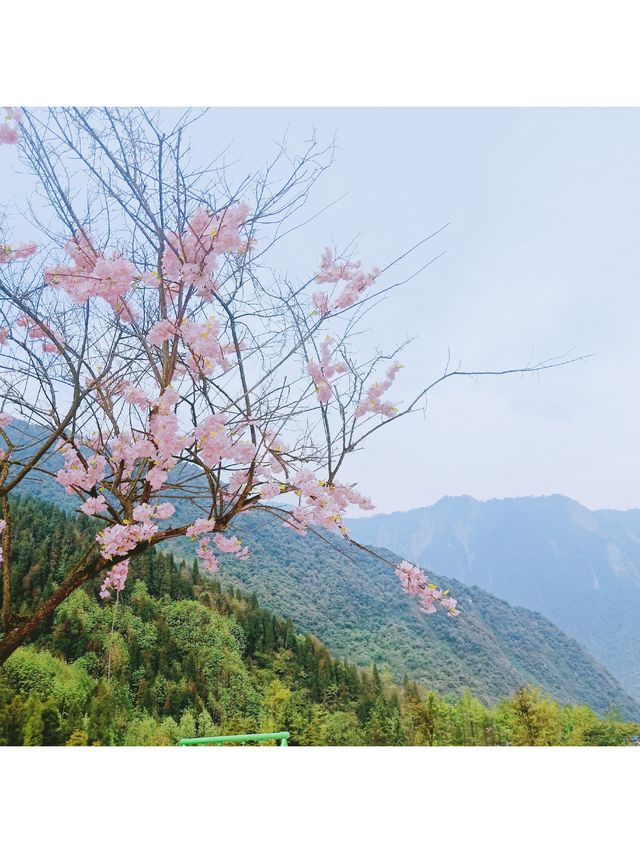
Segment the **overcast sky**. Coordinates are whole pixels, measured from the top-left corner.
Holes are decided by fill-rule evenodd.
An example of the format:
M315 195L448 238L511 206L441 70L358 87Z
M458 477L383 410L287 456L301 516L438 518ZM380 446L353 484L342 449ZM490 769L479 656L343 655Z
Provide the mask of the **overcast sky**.
M640 507L639 379L640 351L640 110L423 109L327 110L220 109L207 115L194 134L194 150L215 153L229 143L238 169L249 171L262 164L288 129L290 151L299 149L314 127L321 142L337 135L337 160L318 185L308 209L319 209L348 191L348 195L297 235L280 262L294 273L306 274L330 241L343 246L355 237L365 266L383 265L444 223L451 224L401 269L409 272L444 250L446 254L393 297L370 320L371 339L386 346L417 335L402 359L406 366L394 387L394 399L404 399L443 370L448 352L468 370L509 368L561 354L594 354L588 361L535 376L449 380L431 395L427 413L383 429L352 462L348 474L383 512L430 504L444 495L468 494L480 498L563 493L594 509ZM10 176L7 157L0 158L0 176L6 189Z
M447 494L468 494L478 498L564 493L592 508L640 507L639 377L640 347L640 110L423 109L405 110L240 110L216 110L206 118L196 138L204 145L229 141L247 169L263 161L287 128L292 151L314 126L321 141L338 135L337 161L324 177L314 199L317 208L348 191L349 195L300 234L290 268L303 271L330 238L340 245L355 237L365 265L381 265L444 223L452 224L412 261L413 267L446 249L445 255L403 290L397 291L370 323L374 340L389 344L418 334L406 354L396 391L404 399L425 380L439 375L449 351L467 370L512 367L563 353L594 353L589 361L542 374L480 380L452 379L432 394L427 413L380 431L366 453L355 459L349 471L382 512L426 505Z

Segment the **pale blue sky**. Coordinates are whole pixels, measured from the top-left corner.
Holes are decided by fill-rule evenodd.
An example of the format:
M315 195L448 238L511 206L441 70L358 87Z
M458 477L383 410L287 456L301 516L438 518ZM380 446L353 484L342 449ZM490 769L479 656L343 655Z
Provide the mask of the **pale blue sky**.
M428 414L384 430L349 470L382 512L428 504L447 494L468 494L482 498L562 492L594 508L640 506L639 380L640 352L640 110L605 109L325 109L221 109L209 115L198 132L197 145L231 143L245 168L259 164L288 127L292 151L314 126L321 140L338 133L338 157L315 194L317 208L348 190L349 196L301 232L287 266L302 273L330 237L341 245L356 236L364 264L382 264L447 221L452 223L407 269L446 248L446 255L386 304L371 326L375 340L389 344L415 334L420 336L406 354L398 388L404 397L424 379L435 376L445 363L448 347L467 369L510 367L566 352L595 353L591 361L533 377L449 381L432 395Z
M205 159L230 143L237 170L251 171L266 161L287 129L294 153L314 126L320 140L329 141L337 132L338 156L313 193L309 209L319 209L348 190L348 196L297 234L278 262L302 276L314 269L323 246L332 240L342 246L355 237L365 266L383 265L422 237L449 221L451 225L402 269L408 272L444 249L447 254L392 298L370 319L371 336L377 343L390 345L408 336L419 335L406 353L395 396L407 399L414 388L438 375L446 361L448 347L465 369L508 368L570 351L595 354L591 361L533 377L451 381L432 394L427 417L416 416L379 433L367 452L354 459L348 473L384 512L428 504L447 494L468 494L481 498L562 492L593 508L640 506L640 465L638 388L640 287L640 110L607 109L370 109L241 109L213 110L194 132L193 149ZM0 157L0 193L5 200L11 180L7 155Z

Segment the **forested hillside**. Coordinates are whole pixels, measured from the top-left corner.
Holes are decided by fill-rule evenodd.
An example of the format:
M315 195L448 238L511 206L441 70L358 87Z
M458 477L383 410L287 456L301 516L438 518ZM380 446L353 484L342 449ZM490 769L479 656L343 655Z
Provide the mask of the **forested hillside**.
M349 527L361 541L393 550L429 569L481 588L514 604L539 611L583 645L637 699L640 693L640 510L618 511L592 511L561 495L543 497L477 501L468 497L445 497L434 505L410 511L350 520Z
M439 586L450 587L463 613L455 620L442 616L424 617L416 603L402 593L392 567L334 538L327 542L310 532L303 538L265 514L239 518L233 528L250 550L248 561L224 560L225 574L248 590L254 591L267 606L292 618L304 629L318 635L335 654L347 656L363 667L374 661L380 666L388 666L398 679L405 675L447 695L458 696L469 686L483 701L493 702L517 689L523 683L536 683L550 692L560 702L586 702L603 713L614 703L633 719L639 715L638 704L628 697L609 673L575 642L540 614L510 605L476 587L471 587L429 571L429 576ZM192 554L188 541L181 543L180 554ZM385 554L393 562L398 562L398 555Z
M17 650L0 671L0 745L173 744L181 737L262 730L291 730L291 744L361 745L410 744L625 744L640 731L640 725L623 723L614 711L603 720L586 706L562 707L535 688L524 686L489 709L468 690L449 700L406 679L400 688L374 665L363 672L347 661L337 661L315 637L299 634L294 624L260 607L255 595L246 595L200 574L193 562L177 562L171 554L151 551L133 561L129 581L120 603L99 601L97 580L70 596L34 644ZM85 545L94 532L94 522L72 516L32 497L13 503L13 522L15 526L14 589L26 613L62 576L76 549Z
M429 575L439 586L450 587L463 612L455 621L443 615L424 617L416 603L403 594L391 567L336 538L321 539L311 530L302 537L265 512L246 514L236 520L233 530L251 550L247 562L222 557L223 578L260 597L260 601L274 612L294 620L301 630L317 635L335 655L348 657L358 666L388 667L397 681L407 675L447 696L459 697L467 686L484 702L494 702L512 693L523 683L539 684L560 702L584 702L603 714L614 704L629 719L640 719L640 708L616 680L577 643L541 614L513 606L479 588L450 578L457 571L456 550L444 551L442 559L424 562ZM36 471L21 484L21 491L55 500L57 505L73 510L76 499L65 494L52 476ZM526 538L526 519L522 519L519 536L502 527L485 531L484 548L499 562L500 556ZM195 544L183 539L171 543L176 553L190 561L195 557ZM533 525L541 538L548 523L548 536L554 536L553 512L549 511ZM551 577L546 576L547 596L564 594ZM61 459L56 453L41 466L51 471L58 469ZM532 565L527 583L532 590L540 587ZM193 521L180 502L175 519ZM572 614L580 605L565 596L567 610ZM393 563L401 559L395 554L387 554ZM397 554L414 556L410 548ZM355 534L361 534L360 526L353 524ZM361 539L366 542L367 533L363 527Z

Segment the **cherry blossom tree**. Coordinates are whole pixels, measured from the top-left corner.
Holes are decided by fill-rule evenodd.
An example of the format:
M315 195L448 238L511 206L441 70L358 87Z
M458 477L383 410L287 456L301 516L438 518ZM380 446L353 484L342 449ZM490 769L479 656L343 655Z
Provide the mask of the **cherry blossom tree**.
M349 457L374 432L418 411L434 386L453 377L541 370L567 362L560 359L510 370L473 372L449 367L401 405L393 400L393 384L401 367L397 353L363 353L358 330L368 309L392 290L391 267L366 269L351 256L325 249L305 280L295 281L269 267L269 251L295 232L294 218L306 205L312 186L331 162L333 151L312 140L301 154L291 158L283 147L263 170L233 183L222 158L200 166L189 146L189 128L199 115L187 111L170 125L165 114L139 110L65 108L37 111L9 109L0 130L0 144L17 145L23 163L34 177L36 198L27 217L33 241L14 245L6 234L0 247L0 496L3 576L0 664L43 623L74 590L94 577L102 578L101 597L108 598L125 587L130 559L152 546L181 536L194 539L202 568L216 573L220 553L246 559L248 550L227 528L241 512L266 512L299 533L352 541L343 519L349 508L372 509L371 502L343 477ZM14 614L11 601L11 492L32 475L51 477L78 502L78 511L101 523L94 543L81 554L61 584L27 617ZM419 568L403 561L394 568L406 593L419 596L423 611L457 615L456 601L430 582Z

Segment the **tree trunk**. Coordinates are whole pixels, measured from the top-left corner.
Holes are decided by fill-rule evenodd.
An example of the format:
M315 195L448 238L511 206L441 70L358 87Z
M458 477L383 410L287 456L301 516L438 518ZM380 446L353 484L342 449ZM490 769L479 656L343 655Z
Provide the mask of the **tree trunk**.
M188 525L159 532L152 540L140 542L128 553L108 561L98 553L95 543L81 557L73 570L41 607L19 624L7 631L0 641L0 667L8 658L25 640L29 638L46 619L53 614L58 605L80 586L106 568L141 554L154 545L165 540L185 535Z
M1 539L2 555L2 621L3 631L5 632L9 629L11 616L11 530L10 508L8 500L6 496L2 496L1 502L2 513L5 524Z
M7 631L0 641L0 667L18 647L35 632L38 627L53 613L60 603L66 599L69 595L98 572L104 565L104 561L94 556L85 566L68 576L47 600L32 614L22 623Z

